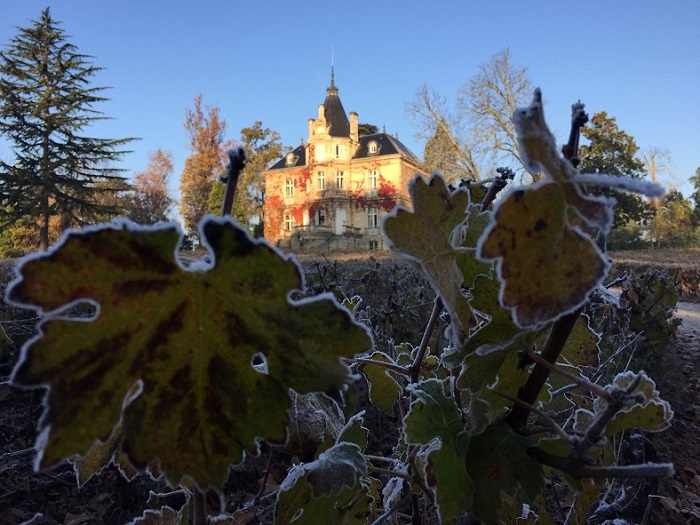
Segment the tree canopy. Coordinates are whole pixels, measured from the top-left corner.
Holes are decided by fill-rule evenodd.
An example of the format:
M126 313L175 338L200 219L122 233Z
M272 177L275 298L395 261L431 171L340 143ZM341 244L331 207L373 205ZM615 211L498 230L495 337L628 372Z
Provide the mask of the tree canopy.
M127 214L130 219L141 224L153 224L169 220L174 201L168 194L168 181L173 171L172 154L159 149L150 154L148 164L144 171L136 173L134 177L134 187L127 204Z
M0 161L0 224L6 227L20 226L31 230L39 249L47 249L52 221L57 224L56 231L93 222L100 216L117 214L119 210L101 203L100 194L116 191L123 179L113 164L127 152L121 149L131 138L113 139L95 138L86 132L93 123L105 117L94 107L107 99L100 95L107 88L91 86L91 80L101 68L97 67L69 41L64 31L46 8L30 27L18 29L18 33L0 54L0 132L12 143L15 159L10 162Z
M426 140L424 155L428 169L443 172L450 178L467 178L479 180L484 173L491 172L496 165L506 165L516 169L522 167L511 116L516 109L526 105L533 90L532 85L527 76L527 69L513 64L509 50L505 49L491 58L489 62L480 66L477 73L459 89L458 96L453 110L448 106L447 99L427 85L421 86L406 110L419 122L418 137Z
M186 230L192 234L198 235L197 226L200 220L209 212L208 199L216 178L225 169L221 154L222 144L226 128L226 123L220 116L220 110L216 107L202 106L202 94L195 96L193 110L187 110L184 127L190 135L191 155L187 157L180 179L181 198L180 203L180 213L183 217Z
M591 117L590 124L582 128L582 134L590 143L581 146L579 153L581 161L578 169L583 173L598 173L622 177L643 178L645 174L644 164L637 156L639 149L633 137L618 127L615 117L608 116L607 112L603 111L595 114ZM644 223L652 216L652 209L648 202L636 195L620 193L614 193L602 191L606 195L614 197L618 203L615 209L615 216L613 228L620 228L632 222L637 223Z

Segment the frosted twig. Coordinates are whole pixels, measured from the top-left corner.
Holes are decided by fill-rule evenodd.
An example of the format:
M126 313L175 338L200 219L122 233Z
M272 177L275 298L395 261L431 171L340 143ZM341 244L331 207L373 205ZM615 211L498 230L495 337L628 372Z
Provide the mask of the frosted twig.
M586 390L603 398L609 401L612 401L612 396L607 390L594 383L565 371L536 354L532 349L528 349L528 354L536 363L561 376L575 383Z

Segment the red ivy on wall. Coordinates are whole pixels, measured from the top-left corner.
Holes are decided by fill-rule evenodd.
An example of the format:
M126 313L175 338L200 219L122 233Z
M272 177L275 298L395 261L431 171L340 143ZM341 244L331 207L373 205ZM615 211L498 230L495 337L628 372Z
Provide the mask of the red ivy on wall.
M270 186L264 206L265 212L265 237L274 242L279 238L285 213L292 216L295 225L302 225L304 221L304 212L308 211L308 218L312 219L319 209L329 211L328 202L322 199L305 200L301 203L286 206L282 197L282 191L285 180L292 179L295 191L306 192L306 188L312 189L313 173L318 164L314 163L313 147L309 146L309 165L297 169L284 175L280 174L278 179ZM380 209L389 213L397 204L399 196L399 191L395 185L379 174L378 179L378 186L374 195L368 195L366 190L361 183L355 190L350 192L351 204L355 210L367 209L371 207Z
M364 194L365 190L361 189L352 193L353 205L356 209L361 209L371 207L379 208L389 213L396 205L399 192L395 185L385 179L383 176L379 175L377 195L373 196L368 196Z

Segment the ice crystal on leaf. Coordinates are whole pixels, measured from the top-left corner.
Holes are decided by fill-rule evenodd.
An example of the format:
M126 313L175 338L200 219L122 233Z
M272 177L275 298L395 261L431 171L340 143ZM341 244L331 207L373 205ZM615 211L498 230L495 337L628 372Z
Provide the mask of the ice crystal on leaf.
M124 431L123 449L134 464L143 467L157 457L160 469L173 484L188 476L201 486L221 489L231 463L241 461L245 450L254 450L258 439L283 442L290 404L289 388L299 393L336 391L344 387L350 371L340 360L371 348L371 337L329 295L302 301L289 300L289 293L303 285L299 266L262 241L256 241L231 220L206 218L200 226L201 235L211 253L211 264L185 269L175 257L181 235L177 226L165 225L145 228L125 222L70 233L51 251L26 258L18 268L19 277L8 290L9 301L45 313L38 336L27 344L11 380L22 387L49 386L45 413L40 422L38 467L44 467L88 451L97 439L106 440L121 417ZM66 308L87 302L97 305L97 314L88 320L60 315ZM253 357L264 358L267 370L254 369ZM134 385L139 385L138 394L123 400Z

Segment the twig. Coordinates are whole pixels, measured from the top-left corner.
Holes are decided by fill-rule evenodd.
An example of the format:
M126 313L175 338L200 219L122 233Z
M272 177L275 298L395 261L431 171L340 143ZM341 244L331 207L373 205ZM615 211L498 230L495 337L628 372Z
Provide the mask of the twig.
M633 399L632 394L640 384L643 375L639 373L625 390L614 389L609 395L605 409L598 416L587 430L585 435L580 440L572 437L572 456L580 458L592 447L600 441L607 425L622 408L629 404L630 400Z
M509 180L514 179L514 172L508 168L497 168L496 170L500 175L494 179L481 203L481 207L482 211L486 210L488 207L502 190L507 186Z
M409 474L396 471L372 465L368 465L369 472L388 475L392 477L397 477L402 479L411 483L415 482L414 477Z
M423 360L427 351L430 339L431 338L438 319L443 306L442 300L438 294L435 299L432 312L421 341L419 349L413 362L408 371L411 373L411 381L414 383L418 381L419 376L421 369Z
M275 449L270 446L270 453L268 461L261 484L260 488L253 501L253 505L258 504L264 494L267 483L272 466Z
M497 390L489 390L493 393L497 395L524 407L530 411L535 413L547 422L556 433L563 439L568 441L570 436L549 416L533 405L528 405L523 401Z
M356 357L357 358L346 359L342 359L353 364L362 364L379 366L384 368L406 376L411 375L411 369L393 363L376 360L373 359Z
M598 467L585 464L584 459L573 459L569 457L559 457L535 447L526 450L529 456L541 463L554 468L571 476L576 479L589 478L601 479L606 478L650 478L669 477L674 475L674 468L672 463L648 463L639 465L609 466Z
M221 216L230 216L233 204L237 183L241 173L245 166L246 157L244 149L239 147L237 151L229 150L228 154L229 158L229 162L225 175L219 179L226 184L226 188L222 204Z
M596 384L567 372L554 364L550 363L537 354L532 349L528 349L527 353L536 363L561 376L576 384L584 389L609 401L613 401L610 392L601 387Z
M409 492L404 498L377 518L371 525L379 525L383 523L389 519L393 513L394 513L404 504L409 501L413 493Z
M206 499L205 492L195 482L192 489L193 495L193 512L192 521L193 525L206 525L207 521Z

